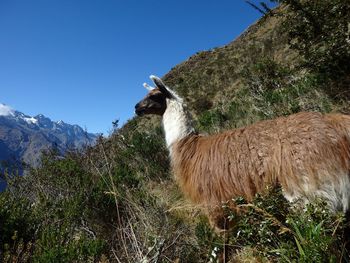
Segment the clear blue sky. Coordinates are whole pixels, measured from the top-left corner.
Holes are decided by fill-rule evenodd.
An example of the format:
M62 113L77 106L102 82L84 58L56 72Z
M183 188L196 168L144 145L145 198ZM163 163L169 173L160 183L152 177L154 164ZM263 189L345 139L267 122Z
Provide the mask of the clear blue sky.
M237 37L261 15L242 0L221 0L217 1L197 0L68 0L0 0L0 102L32 116L41 113L56 121L63 120L68 123L79 125L91 132L107 133L111 128L113 120L119 119L123 123L133 116L134 104L147 93L142 86L150 74L162 76L177 64L185 60L194 53L227 44Z

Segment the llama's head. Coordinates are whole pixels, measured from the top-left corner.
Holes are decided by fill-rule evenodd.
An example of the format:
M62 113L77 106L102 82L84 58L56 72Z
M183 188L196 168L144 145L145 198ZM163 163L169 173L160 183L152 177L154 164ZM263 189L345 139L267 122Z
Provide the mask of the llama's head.
M152 75L150 77L154 83L156 87L154 88L149 86L148 84L144 83L144 87L149 90L149 92L144 99L135 105L135 113L140 116L147 114L163 115L167 107L167 99L176 99L176 95L170 90L165 85L160 78Z

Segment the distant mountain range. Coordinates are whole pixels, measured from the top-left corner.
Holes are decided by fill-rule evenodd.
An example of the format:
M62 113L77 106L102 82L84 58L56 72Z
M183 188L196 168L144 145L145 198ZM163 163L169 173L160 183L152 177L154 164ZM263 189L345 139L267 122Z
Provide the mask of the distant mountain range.
M68 124L62 121L55 122L41 114L34 116L30 116L15 110L4 104L0 103L0 161L3 162L23 161L31 165L38 165L42 151L51 148L55 148L62 153L69 149L76 148L80 148L87 144L89 145L94 143L97 137L97 134L88 133L81 128L80 126Z

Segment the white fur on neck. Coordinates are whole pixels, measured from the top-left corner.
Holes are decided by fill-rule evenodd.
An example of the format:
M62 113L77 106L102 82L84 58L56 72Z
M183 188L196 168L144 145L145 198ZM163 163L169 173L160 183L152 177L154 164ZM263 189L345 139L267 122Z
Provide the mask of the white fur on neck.
M163 125L165 133L166 144L171 152L171 147L173 143L183 138L193 132L194 132L194 128L192 126L192 120L189 114L184 107L184 105L181 98L180 98L174 94L174 98L170 99L167 99L167 108L163 115Z

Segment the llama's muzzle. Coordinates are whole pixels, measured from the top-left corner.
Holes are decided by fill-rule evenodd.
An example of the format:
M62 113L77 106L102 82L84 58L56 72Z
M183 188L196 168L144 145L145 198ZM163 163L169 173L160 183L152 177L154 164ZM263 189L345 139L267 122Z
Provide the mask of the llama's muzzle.
M145 111L145 108L141 106L140 107L140 103L137 103L135 106L135 113L139 116L140 116L144 115Z

